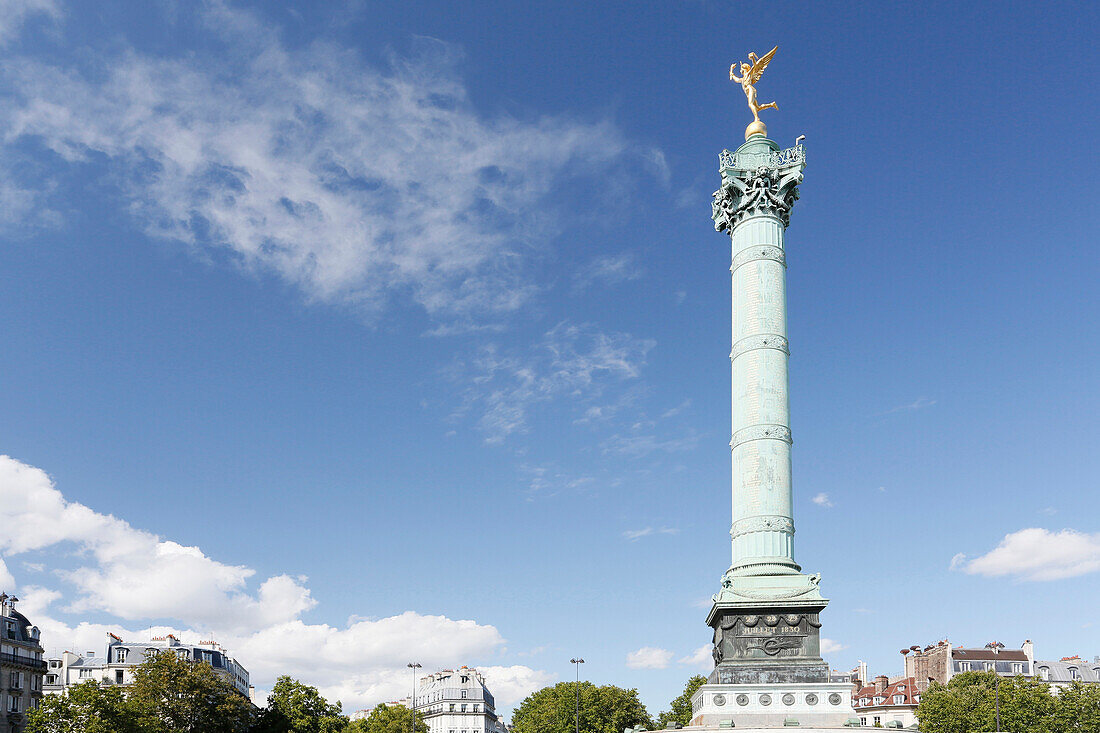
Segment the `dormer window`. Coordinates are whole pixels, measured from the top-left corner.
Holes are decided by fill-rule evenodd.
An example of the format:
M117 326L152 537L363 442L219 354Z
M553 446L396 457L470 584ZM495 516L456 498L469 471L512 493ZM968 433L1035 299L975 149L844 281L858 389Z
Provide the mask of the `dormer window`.
M893 704L898 705L904 704L905 700L905 695L893 695Z
M1013 663L1012 668L1013 673L1018 675L1023 673L1023 663Z
M124 648L120 648L116 650L116 662L121 663L125 662L128 654L128 650Z
M874 703L875 705L879 705L883 703L885 701L885 697L881 696L876 696L874 699Z
M1069 672L1071 680L1081 680L1080 674L1078 668L1074 667L1070 667Z
M960 662L959 668L961 672L971 671L971 662Z
M1039 667L1039 675L1042 681L1049 681L1050 675L1049 668L1045 667Z

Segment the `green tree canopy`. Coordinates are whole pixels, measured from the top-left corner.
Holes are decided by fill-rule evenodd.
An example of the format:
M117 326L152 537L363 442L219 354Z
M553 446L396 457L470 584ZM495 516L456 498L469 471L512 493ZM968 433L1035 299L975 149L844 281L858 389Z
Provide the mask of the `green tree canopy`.
M670 710L661 712L656 721L656 728L664 728L669 722L678 722L685 726L689 725L692 717L691 697L705 683L707 678L701 675L694 675L688 679L683 692L670 702Z
M566 682L539 690L527 697L513 713L512 733L574 733L576 696L578 688L580 693L580 733L621 733L627 727L654 727L635 689L624 689L610 685L598 686L586 681L578 684Z
M997 679L993 672L964 672L952 678L946 686L934 683L922 695L917 711L921 731L925 733L971 733L977 731L994 731L996 723L995 707ZM1000 679L999 688L1001 730L1016 733L1060 733L1054 726L1057 698L1051 694L1047 683L1020 677ZM1066 732L1081 730L1070 727Z
M133 714L124 701L121 690L116 687L100 687L96 681L88 681L71 687L65 695L44 695L38 708L28 712L28 733L141 733Z
M374 708L367 718L355 721L347 731L357 733L411 733L410 716L415 722L415 733L428 733L429 728L420 713L411 711L403 705L387 705L383 704Z
M287 676L279 676L268 698L268 705L253 730L257 733L342 733L349 724L348 718L342 714L341 702L330 704L315 687L309 686Z
M162 650L154 653L134 669L134 681L128 692L127 702L133 711L142 730L151 733L243 733L249 730L254 718L255 707L208 664L181 657L171 650Z

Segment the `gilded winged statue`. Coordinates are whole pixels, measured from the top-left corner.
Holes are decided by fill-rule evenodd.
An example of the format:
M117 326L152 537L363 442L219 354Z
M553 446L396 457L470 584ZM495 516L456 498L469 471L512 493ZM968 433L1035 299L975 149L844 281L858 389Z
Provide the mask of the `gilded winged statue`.
M759 59L753 51L748 54L749 63L740 62L741 78L734 73L739 64L735 63L730 67L730 79L741 84L748 101L748 105L754 116L754 123L762 124L759 117L759 111L769 108L778 109L775 101L765 104L759 104L757 100L757 94L754 84L758 82L777 50L777 46Z

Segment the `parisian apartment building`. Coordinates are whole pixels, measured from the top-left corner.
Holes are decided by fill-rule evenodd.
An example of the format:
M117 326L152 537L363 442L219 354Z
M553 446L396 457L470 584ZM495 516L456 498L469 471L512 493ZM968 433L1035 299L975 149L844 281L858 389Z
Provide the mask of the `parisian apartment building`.
M423 676L417 682L411 707L423 715L430 733L507 733L507 728L495 710L495 699L487 686L483 675L476 669L463 666L456 670L446 669ZM408 698L400 702L409 707Z
M16 609L18 598L0 592L0 687L3 706L0 710L0 733L23 733L26 727L27 712L37 707L43 693L43 678L46 667L38 628Z
M67 651L59 656L48 659L43 690L48 693L61 694L75 684L93 680L100 684L125 688L131 686L136 667L154 652L171 651L181 658L209 665L242 695L251 700L254 694L247 669L215 641L201 641L196 644L184 643L172 634L140 642L127 642L115 634L108 634L106 647L102 656L94 651L86 651L82 654Z

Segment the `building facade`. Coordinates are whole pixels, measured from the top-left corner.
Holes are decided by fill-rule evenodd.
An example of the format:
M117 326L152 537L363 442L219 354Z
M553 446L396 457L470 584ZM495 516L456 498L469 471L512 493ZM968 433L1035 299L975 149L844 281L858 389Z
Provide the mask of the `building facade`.
M37 707L42 695L43 676L46 669L39 631L28 619L16 610L16 598L0 592L0 687L3 706L0 710L0 733L24 733L27 711Z
M905 676L912 678L921 693L934 681L945 685L954 675L970 671L994 671L999 675L1005 677L1023 676L1030 677L1034 675L1034 651L1032 642L1026 639L1019 649L1003 649L956 647L945 640L924 647L914 646L905 652Z
M909 677L891 681L884 675L875 678L872 684L861 686L853 692L853 706L862 726L892 728L904 728L917 726L916 710L920 701L920 693L913 678Z
M229 682L237 692L252 700L253 694L247 670L214 641L204 641L197 644L185 644L172 634L145 642L126 642L116 635L109 633L105 655L101 657L90 651L81 656L67 651L59 657L48 659L47 664L45 691L51 693L64 693L70 686L91 680L103 685L126 687L132 684L135 668L155 652L170 650L181 658L210 665L214 671Z
M495 710L495 701L485 682L484 677L478 670L464 666L456 670L445 669L418 679L411 707L408 698L400 702L422 714L430 733L507 733L507 728Z
M1049 683L1053 691L1057 691L1076 682L1091 684L1100 684L1100 656L1095 656L1091 663L1078 656L1064 657L1057 661L1047 661L1039 660L1034 662L1036 678Z

